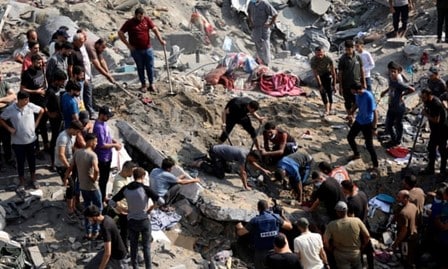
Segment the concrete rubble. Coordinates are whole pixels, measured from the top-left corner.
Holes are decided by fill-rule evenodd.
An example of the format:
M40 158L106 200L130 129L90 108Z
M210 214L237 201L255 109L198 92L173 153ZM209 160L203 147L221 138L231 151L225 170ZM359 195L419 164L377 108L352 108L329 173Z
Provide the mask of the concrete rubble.
M216 128L223 103L219 96L229 99L241 94L229 92L220 85L210 88L202 82L204 75L214 68L229 52L242 52L252 56L255 48L250 39L246 10L249 0L182 2L163 1L159 2L131 0L123 1L114 0L92 1L55 1L55 5L46 3L44 9L30 5L29 1L11 1L2 32L1 47L11 53L22 46L25 40L23 33L29 28L37 28L42 49L47 45L53 32L62 25L68 26L71 37L79 27L89 28L89 41L101 37L110 41L104 56L116 80L131 88L138 83L135 66L127 48L113 35L138 5L142 5L155 20L167 41L167 47L171 54L169 65L172 70L172 80L178 95L174 97L154 97L149 105L143 106L138 98L124 97L118 88L110 84L100 75L94 72L95 96L99 103L112 105L125 119L116 121L117 134L132 150L129 154L148 160L147 167L159 166L164 157L173 156L184 165L207 150L208 145L215 141L211 134L220 132ZM401 38L386 38L386 33L392 30L387 1L359 1L293 0L287 1L273 1L280 14L271 38L274 56L272 69L289 71L300 76L301 80L311 87L315 82L308 62L316 47L322 47L336 60L343 52L342 42L348 38L358 37L366 39L366 47L378 61L373 86L376 97L387 87L387 78L384 77L387 63L392 60L404 63L405 75L418 90L426 85L416 74L423 75L430 65L418 65L422 51L429 51L433 57L446 50L446 46L435 43L435 7L425 6L414 12L408 32ZM183 218L175 228L160 235L153 244L153 265L157 268L209 268L209 261L218 251L231 249L231 243L236 240L233 228L237 221L248 222L256 213L256 201L269 198L266 194L256 190L248 192L240 191L239 178L220 180L201 174L204 179L201 183L183 186L182 197L174 205ZM70 226L64 214L63 190L58 179L52 179L47 187L52 190L33 194L27 191L15 193L7 188L8 197L0 202L0 231L4 229L7 222L16 224L9 231L0 233L0 248L13 248L16 252L0 258L0 265L10 265L22 261L15 269L30 263L37 267L52 264L53 268L71 268L80 261L88 261L101 246L101 242L87 243L80 239L82 227ZM265 113L269 112L285 124L299 122L304 125L295 125L290 129L298 135L313 127L300 121L300 117L312 115L320 107L320 102L310 102L306 99L285 98L275 103L275 108L266 108ZM301 147L307 150L317 159L335 162L341 155L323 152L324 147L316 136L329 137L325 147L339 149L341 140L347 133L342 122L335 123L311 134L309 140L301 140ZM404 141L412 144L420 103L417 93L406 97L405 101L409 112L406 116ZM398 184L390 174L398 169L390 159L384 163L382 175L389 176L387 183L377 184L360 174L355 176L365 179L358 184L369 193L386 192L389 184ZM167 80L162 46L153 39L157 82L165 92ZM192 10L196 10L215 28L215 39L207 41L206 34L191 24ZM42 232L22 231L24 224L43 213L51 223L38 223L45 227ZM17 89L20 82L20 69L11 64L2 62L2 66L9 70L5 79ZM280 195L269 183L252 180L252 184L271 195ZM370 221L372 229L381 229L385 217L379 211ZM293 201L288 204L287 215L293 220L305 214L293 206ZM366 167L362 160L346 165L350 171L363 171ZM265 103L267 97L257 92L243 93ZM423 146L417 148L417 162L422 163L425 150ZM195 172L179 166L173 171L176 175ZM387 109L386 100L380 100L379 109L384 116ZM249 147L251 142L245 138L241 138L239 145ZM181 144L174 153L171 148L173 144ZM70 230L62 236L58 235L64 228ZM420 139L424 141L429 133L424 132ZM231 139L243 137L240 132ZM242 74L245 80L250 74Z

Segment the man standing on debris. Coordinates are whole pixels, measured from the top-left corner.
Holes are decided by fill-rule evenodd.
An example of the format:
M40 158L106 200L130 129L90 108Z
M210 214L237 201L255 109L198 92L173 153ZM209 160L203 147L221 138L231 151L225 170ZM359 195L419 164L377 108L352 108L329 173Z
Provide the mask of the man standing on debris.
M359 132L362 132L364 137L366 147L370 155L373 165L373 172L377 172L378 166L378 159L373 144L373 135L377 127L377 118L376 103L372 93L366 90L359 84L353 84L351 87L352 93L355 97L356 103L351 108L349 112L349 120L353 120L353 117L356 110L359 109L354 122L347 136L347 139L353 152L353 154L350 159L352 160L359 159L360 155L358 149L355 139Z
M68 67L68 58L71 54L73 49L73 45L70 42L66 41L61 44L60 43L61 49L52 55L49 59L47 63L46 70L46 75L47 83L52 83L53 79L53 75L56 69L59 69L65 72L69 78Z
M329 115L332 111L333 97L333 93L336 89L336 75L334 61L327 55L325 53L324 49L318 46L315 50L315 55L311 58L310 63L315 78L318 85L320 94L325 107L325 111L324 116Z
M222 129L223 131L219 139L221 143L225 142L236 124L241 125L250 135L254 142L255 147L260 150L257 138L256 139L257 133L252 125L249 114L254 116L261 124L264 118L259 116L256 112L259 108L259 103L247 97L235 97L228 102L225 107L222 113Z
M0 70L0 114L10 105L16 100L16 95L15 93L7 82L3 80L3 76ZM12 158L11 135L7 129L0 124L0 141L3 149L4 157L3 161L10 165L14 165L14 161ZM1 159L0 157L0 170L1 168Z
M413 9L414 7L412 0L389 0L390 13L391 11L393 18L393 27L394 29L392 34L390 37L402 36L406 31L409 15L409 11ZM401 18L401 28L399 28L399 24Z
M162 37L158 29L150 18L145 15L144 8L140 7L135 10L134 17L126 21L125 23L118 32L118 35L122 42L128 47L137 66L137 70L141 86L140 90L143 92L147 92L147 85L145 79L145 70L147 74L149 83L149 91L155 93L156 91L154 84L154 58L153 51L151 46L149 30L151 29L163 47L166 45L166 41ZM128 39L126 38L125 33L128 33Z
M402 261L405 268L416 268L415 262L418 252L417 250L418 246L418 233L416 220L418 209L414 204L410 202L409 197L409 190L400 190L396 196L396 200L399 206L400 206L400 210L398 214L396 214L397 228L397 234L394 242L391 247L392 250L399 248L402 255Z
M287 132L280 128L276 127L273 122L267 122L264 127L263 137L264 143L264 149L261 150L261 155L266 158L265 163L275 164L283 157L296 152L298 146L294 138ZM272 147L269 145L272 144Z
M36 189L40 187L36 179L36 166L35 145L37 138L35 131L37 124L38 126L44 113L44 109L30 102L30 95L26 92L20 91L17 95L17 102L7 107L0 116L0 125L8 131L11 135L11 143L16 157L17 165L17 170L19 177L19 184L22 189L25 185L25 179L24 175L25 165L25 160L27 160L33 186ZM10 121L10 125L6 122ZM38 114L36 118L34 115Z
M419 226L422 223L423 213L425 202L425 192L419 187L417 187L417 178L413 175L408 175L404 177L404 188L409 191L409 200L417 206L418 212L416 222Z
M31 57L32 62L32 66L22 73L21 78L20 87L20 91L27 92L30 96L30 102L45 109L47 104L46 91L47 86L45 82L45 76L43 70L43 59L40 55L36 54ZM49 149L49 141L48 137L47 124L48 118L45 113L36 128L37 134L41 136L45 151ZM36 142L35 153L39 152L39 143L37 139Z
M292 223L286 218L281 211L281 215L276 214L269 211L269 206L267 200L259 200L257 204L257 208L260 214L253 218L244 226L240 221L236 226L236 232L239 237L250 233L252 243L255 249L254 254L255 269L264 269L265 264L265 259L268 253L273 247L274 240L281 229L290 230L292 229Z
M423 116L427 117L431 131L428 144L428 166L419 174L426 175L430 175L434 174L436 157L437 157L436 150L438 149L441 158L440 163L440 174L446 175L446 169L448 154L447 146L448 132L448 127L447 112L444 107L439 98L434 97L430 89L423 89L420 96L424 104Z
M300 206L303 201L303 185L311 184L310 177L313 160L312 156L307 153L303 151L298 151L282 158L277 164L277 168L274 174L276 179L281 182L285 182L285 178L288 177L289 184L293 190L296 195L297 200Z
M77 99L79 98L81 91L80 86L76 83L70 80L69 80L65 86L66 92L62 95L61 100L61 105L60 105L64 123L64 130L70 126L71 121L75 120L79 120L79 112L80 112L78 103Z
M138 243L141 235L142 241L142 246L144 255L145 267L147 269L151 268L150 246L151 242L151 222L148 214L152 209L148 202L150 198L153 202L153 204L164 205L164 200L160 197L151 189L143 184L146 175L146 171L142 167L138 167L133 170L134 183L133 181L121 189L117 194L113 196L109 203L114 208L119 201L126 199L128 206L127 214L130 243L131 253L131 263L133 269L138 269L137 261Z
M111 83L115 83L116 82L109 72L109 69L107 63L104 58L102 54L106 48L106 43L103 39L99 39L94 43L87 41L85 44L86 49L90 60L91 62L98 72L108 79Z
M437 16L438 20L437 25L437 43L440 43L441 41L443 29L443 25L445 24L445 38L444 42L448 44L448 1L444 0L437 0L436 4L437 10Z
M112 137L107 121L114 116L114 114L109 106L104 106L99 109L99 113L98 118L95 122L93 132L96 136L98 142L96 146L95 151L98 157L99 177L99 185L101 193L104 201L106 198L106 186L110 176L110 172L112 159L112 149L119 151L122 147L121 143L114 139Z
M321 235L318 233L313 233L308 230L309 224L309 220L303 217L298 220L296 224L300 232L300 236L296 237L294 240L294 251L298 256L301 263L305 269L316 269L329 268L327 256L323 247L323 243Z
M114 178L112 190L112 195L116 195L121 189L127 185L132 182L133 172L137 166L134 162L130 161L126 161L123 165L121 170ZM126 199L117 202L114 208L115 213L118 214L118 223L120 230L120 234L123 241L127 249L128 246L128 226L127 222L128 211L128 207Z
M388 108L386 117L385 132L391 136L389 147L394 147L400 145L401 143L403 132L403 121L404 115L406 108L403 98L403 96L413 93L415 90L414 88L403 83L399 82L398 78L400 66L393 62L388 66L390 79L389 80L389 86L386 90L381 93L382 98L387 92L389 96Z
M442 95L446 95L447 91L445 83L440 77L438 68L434 66L431 66L428 71L428 76L427 85L430 90L431 90L433 95L439 98L441 98Z
M360 219L353 217L348 217L347 212L348 208L346 202L341 201L336 204L335 209L339 218L329 223L323 237L324 244L327 249L333 249L334 257L338 268L355 268L360 269L362 268L361 261L361 252L370 240L370 235L364 223Z
M339 60L338 68L339 72L338 74L339 78L339 93L343 96L344 100L344 105L348 115L355 103L355 96L351 90L351 86L356 83L361 85L364 90L366 87L365 82L365 78L363 68L363 63L361 57L355 53L354 48L354 44L352 40L346 40L344 44L345 46L345 52ZM350 125L352 122L349 118Z
M274 250L268 253L266 259L266 265L268 269L276 269L280 268L285 269L303 269L301 264L297 255L293 254L289 246L288 241L284 233L279 233L274 239Z
M102 215L101 213L101 209L94 205L89 205L84 211L84 217L90 222L96 225L100 225L102 238L104 242L104 248L94 257L90 261L84 268L89 269L104 269L108 268L121 269L127 269L128 265L126 260L127 250L121 239L118 228L115 222L111 217Z
M73 156L74 137L75 137L83 130L83 126L81 122L77 121L72 121L68 129L61 132L57 137L54 152L55 159L54 163L56 170L63 181L64 186L67 186L65 198L67 202L68 216L69 220L73 220L77 217L74 213L75 209L74 197L75 193L75 181L71 175L65 182L65 175L67 170L70 166L70 163Z
M30 52L29 45L29 41L38 42L38 37L37 33L35 29L31 29L26 32L26 36L27 40L28 41L24 42L22 49L19 50L14 56L14 60L20 63L23 63L25 56Z
M263 65L269 66L271 58L270 47L270 35L271 31L270 29L275 23L278 13L273 7L267 0L252 0L249 4L247 9L249 26L252 30L252 40L255 44L256 49L258 58L262 61L260 64L265 64Z
M372 87L371 70L375 67L375 63L372 56L371 55L368 51L364 49L364 41L360 39L359 39L355 41L355 46L356 52L360 55L363 65L363 69L365 77L366 86L366 90L372 92Z
M98 166L98 159L94 149L96 147L97 141L96 135L92 133L87 133L84 138L86 143L86 147L75 151L69 167L66 172L64 182L68 182L68 179L71 175L73 169L77 169L79 185L84 203L84 208L88 208L90 205L94 205L98 207L101 212L102 210L102 199L98 184L99 169ZM87 217L84 222L86 232L85 239L89 240L96 239L99 235L99 227L98 223L90 223Z
M169 157L162 160L161 168L154 168L151 172L149 176L151 189L156 192L159 197L163 197L167 205L174 201L178 194L179 194L181 185L191 184L200 182L199 178L188 179L185 174L181 175L177 177L171 173L172 170L175 165L175 161L170 157Z

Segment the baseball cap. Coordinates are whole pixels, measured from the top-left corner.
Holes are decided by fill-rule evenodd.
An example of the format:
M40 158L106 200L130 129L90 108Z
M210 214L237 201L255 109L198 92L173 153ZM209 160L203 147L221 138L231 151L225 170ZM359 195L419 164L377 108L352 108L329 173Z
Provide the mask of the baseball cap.
M111 108L107 106L104 106L99 109L99 114L102 114L108 116L109 118L114 116L114 114L111 109Z
M307 228L309 226L309 222L306 218L302 217L303 218L299 218L297 221L297 226L301 227L302 228Z
M61 28L57 30L56 33L57 36L62 36L67 39L70 38L70 37L65 29L62 28L61 30Z
M428 76L434 74L436 74L437 75L439 71L437 67L433 66L429 68L428 72Z
M347 207L348 208L346 203L343 201L339 201L336 205L334 209L339 212L342 212L347 211Z

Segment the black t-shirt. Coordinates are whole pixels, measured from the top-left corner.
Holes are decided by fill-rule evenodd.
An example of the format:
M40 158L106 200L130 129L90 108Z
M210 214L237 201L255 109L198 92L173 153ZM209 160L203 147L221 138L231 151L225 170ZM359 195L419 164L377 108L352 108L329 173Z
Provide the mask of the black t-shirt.
M244 97L237 97L232 99L227 103L226 108L227 109L228 107L229 111L229 117L231 117L234 119L241 119L245 117L246 117L249 112L247 108L247 105L252 101L250 98Z
M291 253L280 253L270 252L266 257L265 263L266 263L267 268L272 269L303 269L302 265L301 265L299 260L297 254Z
M61 112L60 109L60 97L62 92L60 89L56 89L56 88L50 85L47 90L46 94L47 98L47 103L46 107L48 111L49 112Z
M434 123L430 121L429 122L431 130L442 130L440 129L446 130L448 126L446 111L441 102L439 98L433 96L432 100L426 103L425 104L425 108L428 113L431 117L439 117L440 115L440 120L438 123Z
M68 58L68 65L79 66L83 67L84 69L84 64L83 57L82 53L79 48L74 48L71 54Z
M345 197L343 193L340 185L337 180L329 176L321 185L316 192L316 196L325 207L330 218L333 220L337 218L334 208L339 201L346 201Z
M127 251L123 242L121 238L119 230L117 226L112 218L106 215L103 221L100 226L101 228L101 232L104 242L111 242L111 250L112 248L111 258L119 260L123 259L126 257Z
M362 191L358 191L358 193L354 196L349 197L347 198L348 212L353 212L355 217L359 218L360 219L364 222L366 221L367 215L367 209L368 199L366 194Z
M36 90L45 86L45 78L44 74L42 70L37 70L31 67L22 73L21 78L21 85L22 85L27 89L32 90ZM47 99L46 97L39 94L30 94L30 102L31 102L39 106L44 107L46 106Z

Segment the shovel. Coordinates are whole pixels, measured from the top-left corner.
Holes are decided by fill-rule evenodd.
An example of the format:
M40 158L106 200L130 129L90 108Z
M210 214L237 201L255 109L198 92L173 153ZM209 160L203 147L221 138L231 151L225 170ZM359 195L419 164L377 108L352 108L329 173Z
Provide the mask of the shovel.
M172 83L171 80L170 75L170 71L168 61L166 49L166 48L165 44L163 47L164 53L165 64L166 66L169 83L170 92L166 95L169 96L173 96L177 95L177 93L173 91Z

